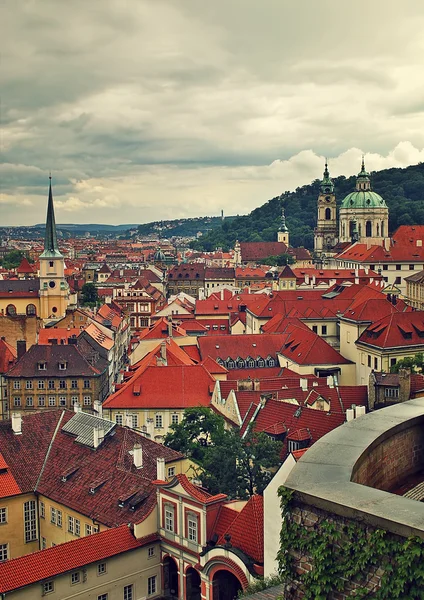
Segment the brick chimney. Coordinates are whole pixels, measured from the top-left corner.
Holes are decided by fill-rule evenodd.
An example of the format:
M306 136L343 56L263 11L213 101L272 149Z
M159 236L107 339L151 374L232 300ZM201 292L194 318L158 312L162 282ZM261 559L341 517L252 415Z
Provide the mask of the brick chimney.
M18 360L22 358L22 357L26 352L26 340L17 340L17 358Z
M103 441L104 439L104 429L103 424L98 424L100 425L95 426L93 430L93 443L95 449L99 447Z

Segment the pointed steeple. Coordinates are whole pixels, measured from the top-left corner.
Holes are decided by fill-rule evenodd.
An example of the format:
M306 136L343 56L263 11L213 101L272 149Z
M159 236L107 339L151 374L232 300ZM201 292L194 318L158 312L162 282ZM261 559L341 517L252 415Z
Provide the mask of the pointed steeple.
M58 247L57 238L54 210L51 179L52 179L51 174L49 176L49 193L47 213L45 234L44 249L43 254L42 252L41 257L62 257Z
M320 189L322 194L326 194L333 193L334 191L334 185L331 179L328 168L328 162L326 157L325 165L325 169L323 175L323 179L320 184Z
M288 229L286 223L284 207L282 207L281 219L281 223L279 229L279 231L284 232L288 232Z
M369 174L366 170L365 168L364 155L362 155L361 170L358 175L357 177L356 184L356 190L358 191L371 190L371 183Z

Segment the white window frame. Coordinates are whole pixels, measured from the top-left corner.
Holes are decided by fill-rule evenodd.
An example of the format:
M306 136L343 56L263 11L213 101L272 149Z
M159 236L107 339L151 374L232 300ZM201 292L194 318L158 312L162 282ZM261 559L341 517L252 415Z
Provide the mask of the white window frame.
M187 517L187 534L188 540L197 543L198 541L198 517L189 513Z
M151 558L155 556L155 548L156 547L152 546L148 548L148 558Z
M0 525L5 524L9 521L7 521L8 515L8 511L7 507L0 507Z
M167 474L167 476L168 478L176 476L175 475L175 468L174 466L172 467L168 467Z
M157 576L155 575L148 578L148 595L150 596L157 593Z
M123 587L123 600L134 600L134 588L133 584L129 584Z
M4 543L6 544L0 544L0 563L5 561L8 560L9 556L9 550L8 543Z
M123 424L123 415L121 414L116 414L115 417L115 423L120 426L124 425Z
M175 510L173 506L165 505L164 516L164 521L165 519L164 526L166 531L173 533L175 532Z
M80 571L76 571L72 573L71 574L71 585L75 585L81 582L81 575Z
M55 525L57 524L57 517L56 508L52 506L50 508L50 522Z
M38 396L38 406L44 407L46 406L45 401L45 396Z
M171 424L176 425L180 424L179 423L179 414L172 414L171 417Z
M45 503L42 501L40 501L40 518L46 519L45 518Z
M155 417L155 428L160 429L164 428L163 427L163 415L161 414L156 414Z
M92 402L91 396L86 395L83 399L84 406L91 406Z
M102 562L97 564L97 575L99 576L103 575L107 573L107 566L106 562Z
M43 594L46 594L54 592L54 581L52 580L48 581L43 583Z
M49 396L48 399L48 406L56 406L56 397L54 396Z
M29 543L38 539L37 523L37 519L36 500L30 500L25 502L23 506L24 512L24 533L25 543Z
M72 534L74 534L75 530L75 520L73 516L68 515L68 532Z

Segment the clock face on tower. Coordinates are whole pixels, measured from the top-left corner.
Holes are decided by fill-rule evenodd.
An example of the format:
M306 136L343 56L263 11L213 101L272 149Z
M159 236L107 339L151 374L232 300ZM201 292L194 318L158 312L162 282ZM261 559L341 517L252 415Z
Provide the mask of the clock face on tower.
M52 288L54 288L56 284L55 281L50 281L49 283L49 287Z

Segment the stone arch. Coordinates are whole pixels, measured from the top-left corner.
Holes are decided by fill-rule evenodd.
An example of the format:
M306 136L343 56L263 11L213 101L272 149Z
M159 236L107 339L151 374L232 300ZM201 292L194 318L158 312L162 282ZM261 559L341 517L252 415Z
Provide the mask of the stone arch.
M16 306L12 304L8 304L6 308L6 315L11 316L16 316Z
M179 571L178 564L175 558L168 554L163 557L162 561L163 569L163 593L166 598L175 599L179 599Z
M26 314L29 316L36 316L37 312L36 307L34 304L28 304L26 308Z
M331 210L328 206L325 210L325 220L331 220Z
M187 566L185 573L185 600L201 600L201 577L199 572L192 566Z

